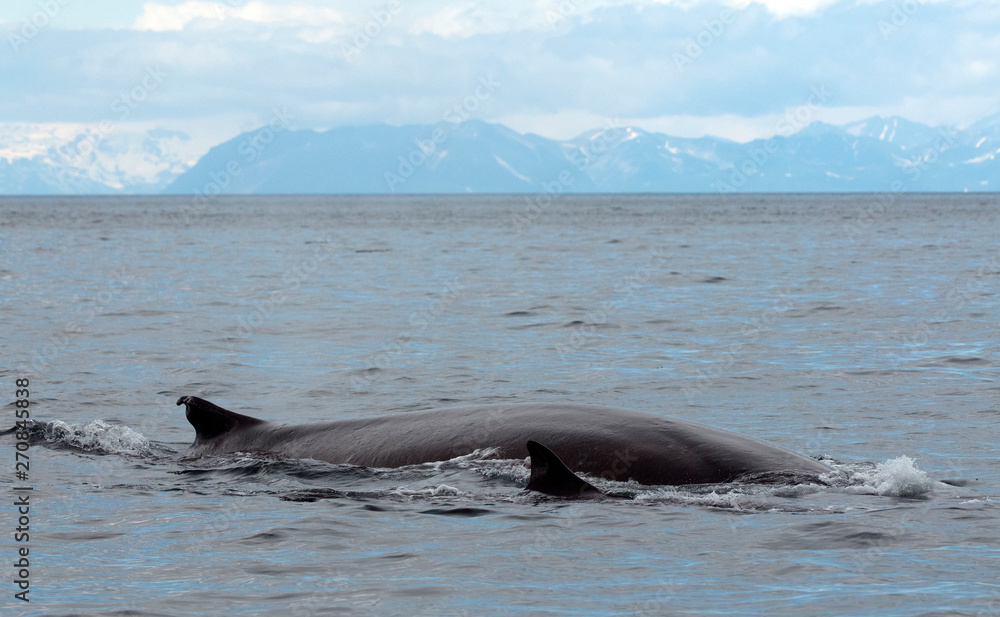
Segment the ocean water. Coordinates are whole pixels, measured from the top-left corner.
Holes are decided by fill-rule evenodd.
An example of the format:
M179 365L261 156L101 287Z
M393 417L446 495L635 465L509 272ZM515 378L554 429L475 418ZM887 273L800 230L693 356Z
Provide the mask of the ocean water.
M1000 242L1000 197L989 195L606 196L227 197L200 204L181 197L0 198L3 428L15 425L16 379L30 380L30 473L16 477L16 434L0 436L5 504L30 494L30 540L16 542L17 506L0 507L3 614L30 615L900 615L1000 615ZM378 470L244 454L206 460L183 457L194 435L175 399L195 394L237 411L280 422L324 421L474 404L564 401L612 406L694 420L770 441L829 463L834 470L824 485L602 486L626 498L574 502L521 493L528 473L523 461L490 461L479 454L402 469ZM30 548L29 603L18 600L19 548Z

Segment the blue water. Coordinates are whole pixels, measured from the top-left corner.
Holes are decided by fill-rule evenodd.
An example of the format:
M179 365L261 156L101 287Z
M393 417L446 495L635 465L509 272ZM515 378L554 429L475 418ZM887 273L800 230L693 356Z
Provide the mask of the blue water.
M1000 198L993 196L626 196L565 197L230 197L197 208L186 198L1 198L0 319L4 330L0 388L12 404L16 378L30 378L32 403L30 604L15 600L16 511L0 508L3 614L32 615L894 615L1000 615L1000 404L1000 244ZM668 487L607 486L627 498L575 503L520 493L528 474L523 461L488 461L474 456L398 470L373 470L244 454L218 459L184 459L193 431L174 401L182 394L198 395L235 410L275 421L308 422L497 402L574 401L676 416L751 435L821 459L835 468L828 485ZM14 435L0 436L0 482L14 495Z

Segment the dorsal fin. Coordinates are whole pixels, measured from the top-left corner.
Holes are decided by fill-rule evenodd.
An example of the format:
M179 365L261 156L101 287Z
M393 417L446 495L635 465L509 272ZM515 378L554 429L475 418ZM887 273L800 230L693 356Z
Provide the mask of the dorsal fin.
M531 490L554 496L565 497L591 497L603 495L599 490L577 476L550 450L544 446L534 441L527 441L527 447L531 460L531 475L526 490Z
M193 396L183 396L178 399L177 405L186 405L186 417L196 430L195 444L203 443L237 428L241 428L264 423L264 421L259 419L229 411L201 398Z

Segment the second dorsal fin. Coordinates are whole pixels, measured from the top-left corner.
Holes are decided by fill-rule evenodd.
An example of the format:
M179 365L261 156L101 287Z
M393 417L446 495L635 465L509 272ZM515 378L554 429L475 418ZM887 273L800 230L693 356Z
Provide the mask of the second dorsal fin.
M195 444L200 444L236 429L264 423L264 421L259 419L229 411L201 398L193 396L183 396L178 399L177 405L186 405L186 417L196 431Z
M534 441L527 441L527 447L531 460L531 475L526 490L531 490L554 496L565 497L592 497L604 495L598 489L577 476L550 450L544 446Z

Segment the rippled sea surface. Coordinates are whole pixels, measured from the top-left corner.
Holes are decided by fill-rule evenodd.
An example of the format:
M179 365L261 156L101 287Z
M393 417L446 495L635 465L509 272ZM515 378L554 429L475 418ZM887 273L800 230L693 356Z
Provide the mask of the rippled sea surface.
M4 198L0 201L3 428L15 425L15 379L30 379L30 477L15 478L15 434L0 436L0 483L12 504L15 486L32 486L29 543L15 543L16 507L0 507L3 614L34 615L995 615L1000 614L1000 199L996 196L632 196L558 197L230 197L197 204L185 198ZM602 486L624 498L579 503L521 493L528 472L523 461L491 461L476 455L391 471L272 458L254 452L210 459L183 458L194 433L176 399L195 394L237 411L279 422L327 421L463 405L562 401L604 405L701 421L821 458L835 469L826 485ZM17 601L17 549L30 546L30 603Z

